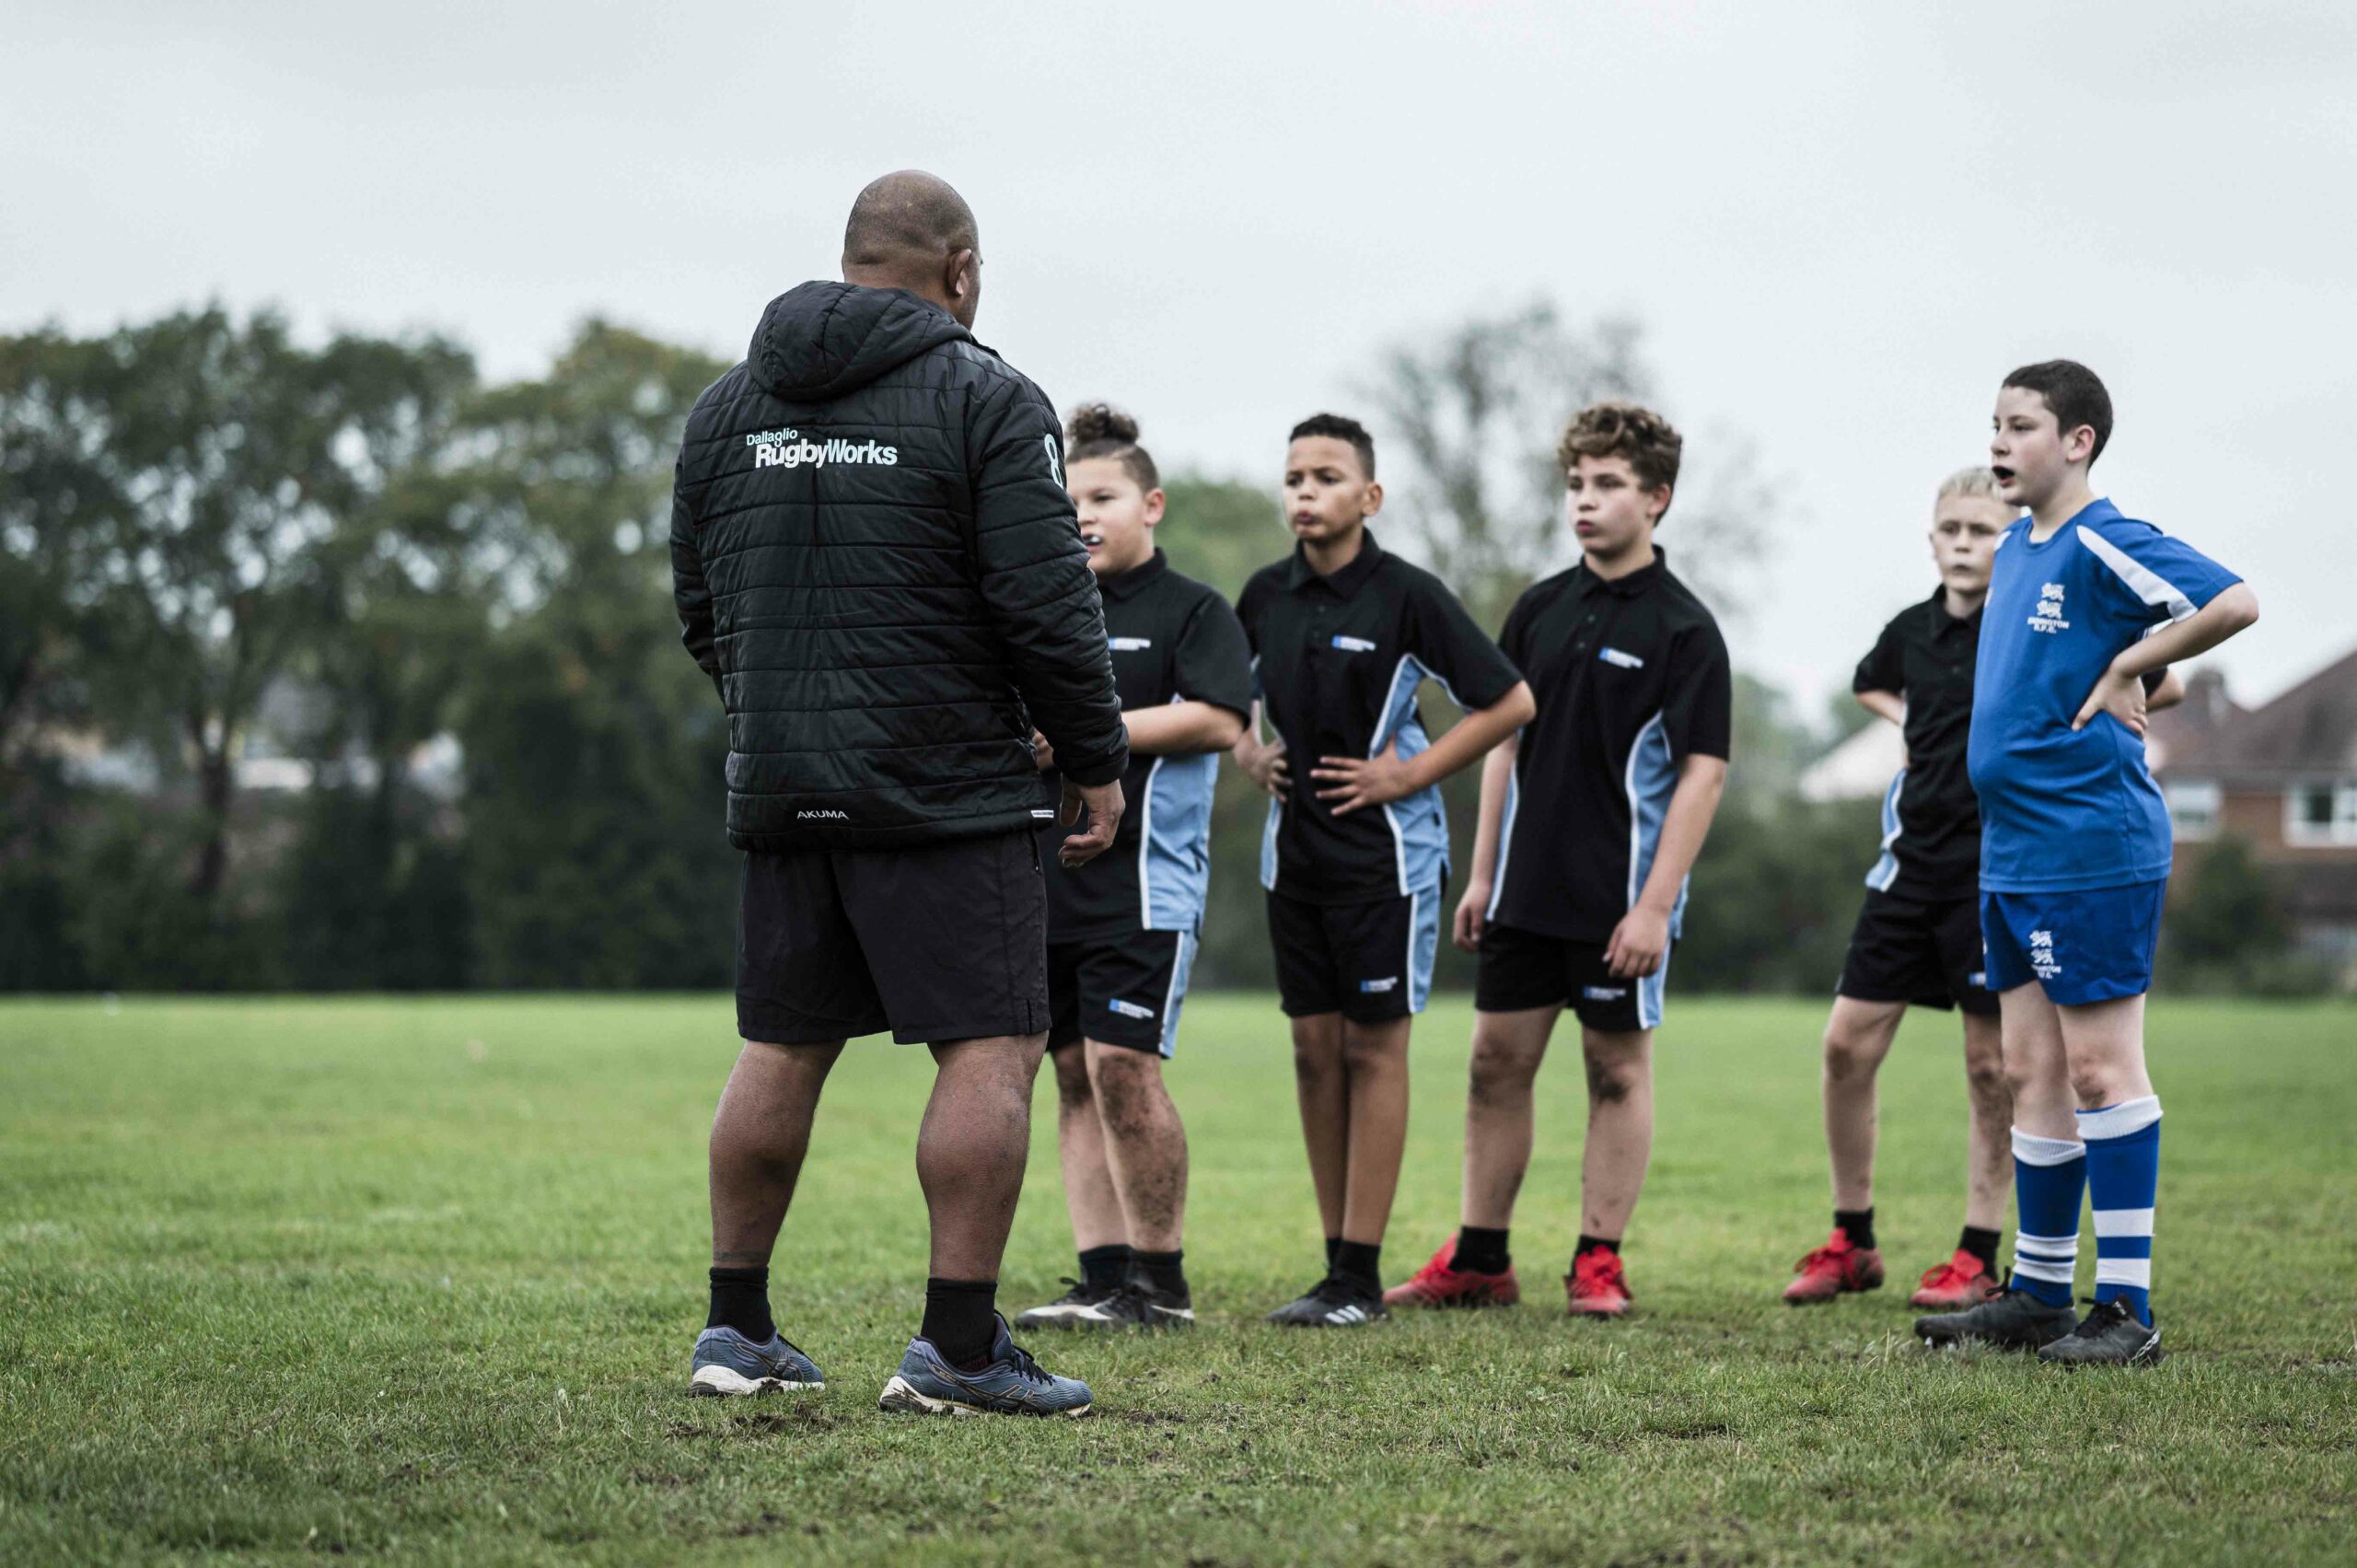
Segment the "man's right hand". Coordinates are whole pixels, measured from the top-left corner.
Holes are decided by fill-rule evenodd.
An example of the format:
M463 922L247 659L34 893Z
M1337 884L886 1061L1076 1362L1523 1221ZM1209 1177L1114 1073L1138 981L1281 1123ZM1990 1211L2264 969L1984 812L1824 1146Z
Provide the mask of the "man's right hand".
M1068 869L1084 865L1111 846L1126 806L1119 779L1098 786L1083 786L1066 777L1058 821L1068 827L1081 819L1085 807L1086 821L1084 830L1067 837L1058 850L1059 863Z

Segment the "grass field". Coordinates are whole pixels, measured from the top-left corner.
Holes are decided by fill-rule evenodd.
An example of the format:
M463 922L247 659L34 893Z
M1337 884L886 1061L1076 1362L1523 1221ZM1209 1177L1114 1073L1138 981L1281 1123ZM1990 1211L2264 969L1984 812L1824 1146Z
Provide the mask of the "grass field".
M434 1562L1349 1564L2340 1562L2357 1548L2357 1010L2162 1004L2152 1045L2167 1118L2157 1301L2173 1359L2148 1374L2069 1376L1999 1355L1929 1357L1910 1342L1901 1282L1951 1246L1959 1206L1962 1088L1952 1020L1916 1016L1887 1071L1879 1225L1898 1289L1801 1313L1775 1299L1791 1260L1828 1225L1815 1098L1817 1005L1675 1001L1660 1058L1661 1138L1628 1253L1641 1315L1617 1326L1566 1322L1554 1281L1573 1232L1581 1100L1576 1060L1557 1060L1541 1080L1541 1144L1515 1235L1530 1301L1509 1314L1400 1319L1361 1332L1282 1332L1256 1318L1315 1275L1319 1237L1295 1131L1282 1022L1264 998L1194 1000L1173 1080L1194 1141L1190 1262L1205 1326L1193 1336L1082 1344L1040 1335L1032 1348L1096 1385L1100 1413L1081 1423L884 1418L872 1406L918 1316L924 1237L911 1148L929 1065L920 1050L856 1045L839 1066L775 1270L780 1322L829 1372L822 1396L691 1402L682 1393L704 1268L702 1135L735 1043L723 998L0 1004L0 1563L334 1555ZM1468 1006L1445 1000L1420 1024L1412 1143L1386 1269L1402 1275L1454 1223ZM1070 1270L1044 1073L1034 1156L1002 1296L1020 1307Z

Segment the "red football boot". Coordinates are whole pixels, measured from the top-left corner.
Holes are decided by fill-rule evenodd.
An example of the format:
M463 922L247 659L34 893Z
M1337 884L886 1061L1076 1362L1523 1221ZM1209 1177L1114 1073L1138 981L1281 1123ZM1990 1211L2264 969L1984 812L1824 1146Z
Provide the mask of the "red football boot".
M1787 1304L1806 1305L1830 1301L1840 1294L1864 1292L1879 1288L1885 1281L1885 1271L1878 1250L1855 1247L1842 1229L1833 1229L1827 1244L1805 1256L1794 1270L1798 1277L1788 1283L1782 1294Z
M1382 1299L1387 1307L1438 1308L1512 1306L1519 1302L1519 1285L1511 1266L1503 1272L1488 1273L1453 1269L1455 1243L1454 1237L1433 1255L1430 1260L1406 1282L1385 1292Z
M2002 1293L2004 1284L1974 1253L1959 1249L1951 1259L1923 1272L1919 1288L1910 1297L1910 1306L1940 1311L1964 1311Z
M1621 1256L1600 1247L1593 1247L1574 1259L1573 1272L1565 1277L1569 1313L1575 1317L1620 1318L1629 1310L1632 1298L1628 1288Z

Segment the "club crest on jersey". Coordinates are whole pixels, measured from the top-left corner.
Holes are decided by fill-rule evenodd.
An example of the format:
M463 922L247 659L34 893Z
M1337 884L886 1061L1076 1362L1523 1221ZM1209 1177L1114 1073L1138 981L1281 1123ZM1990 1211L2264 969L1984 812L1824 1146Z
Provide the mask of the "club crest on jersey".
M753 449L755 469L776 467L827 466L832 464L897 465L899 449L872 441L859 442L835 437L820 442L802 438L795 429L782 428L748 434L744 443Z
M1336 633L1330 640L1330 646L1347 652L1374 652L1377 645L1376 642L1364 638Z
M2063 618L2063 585L2049 582L2042 585L2038 607L2026 622L2032 631L2050 634L2070 629L2070 622Z

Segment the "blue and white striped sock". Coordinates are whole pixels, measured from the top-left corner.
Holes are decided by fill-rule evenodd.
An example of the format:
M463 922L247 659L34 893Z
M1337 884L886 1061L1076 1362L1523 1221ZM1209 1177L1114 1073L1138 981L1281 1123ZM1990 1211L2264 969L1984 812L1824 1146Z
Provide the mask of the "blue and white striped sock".
M2159 1098L2148 1096L2076 1115L2087 1152L2087 1173L2097 1247L2096 1302L2124 1299L2140 1321L2149 1327L2152 1320L2149 1300L2161 1112Z
M2070 1307L2079 1236L2081 1209L2088 1168L2086 1149L2080 1142L2037 1136L2015 1127L2012 1132L2016 1184L2017 1235L2009 1286L2026 1292L2049 1306Z

